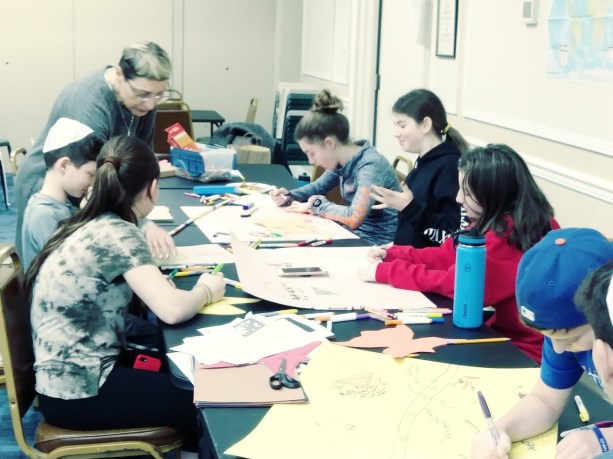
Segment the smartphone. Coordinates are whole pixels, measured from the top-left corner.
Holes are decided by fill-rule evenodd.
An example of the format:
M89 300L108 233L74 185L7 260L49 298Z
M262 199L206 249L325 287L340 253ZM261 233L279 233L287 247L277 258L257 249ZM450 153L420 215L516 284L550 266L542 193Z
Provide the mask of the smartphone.
M277 274L282 277L297 276L322 276L328 274L327 270L320 267L313 266L309 267L282 267L277 270Z
M133 368L151 371L155 371L156 372L160 370L161 366L161 360L155 357L150 356L143 354L138 354L134 362Z

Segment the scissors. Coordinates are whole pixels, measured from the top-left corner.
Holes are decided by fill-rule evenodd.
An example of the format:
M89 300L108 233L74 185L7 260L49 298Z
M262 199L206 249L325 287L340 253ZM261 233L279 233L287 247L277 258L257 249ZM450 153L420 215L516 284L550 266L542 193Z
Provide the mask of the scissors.
M279 390L284 387L289 388L296 388L301 387L301 382L291 377L286 371L286 359L284 358L281 363L277 372L270 377L270 384L271 388L275 390Z

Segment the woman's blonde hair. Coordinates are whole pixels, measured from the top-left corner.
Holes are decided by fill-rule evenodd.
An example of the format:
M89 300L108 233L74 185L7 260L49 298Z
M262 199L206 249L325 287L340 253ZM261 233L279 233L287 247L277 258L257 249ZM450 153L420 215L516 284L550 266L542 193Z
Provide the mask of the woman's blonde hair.
M170 79L171 69L171 64L169 56L160 46L153 42L149 41L141 41L130 46L124 49L119 64L125 78L129 80L141 77L151 80L164 81Z

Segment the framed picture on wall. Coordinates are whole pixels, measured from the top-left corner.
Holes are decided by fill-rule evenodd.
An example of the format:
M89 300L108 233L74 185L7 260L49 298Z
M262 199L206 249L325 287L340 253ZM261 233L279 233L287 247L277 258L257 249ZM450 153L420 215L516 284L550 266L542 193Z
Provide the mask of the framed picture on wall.
M455 58L457 29L458 11L458 0L438 0L437 13L436 57Z

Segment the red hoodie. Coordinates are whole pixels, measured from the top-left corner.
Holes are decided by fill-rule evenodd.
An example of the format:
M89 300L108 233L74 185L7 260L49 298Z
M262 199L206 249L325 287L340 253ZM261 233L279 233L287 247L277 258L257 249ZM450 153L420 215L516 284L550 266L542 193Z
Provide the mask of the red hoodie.
M515 295L516 276L519 262L523 252L508 242L511 227L504 235L499 235L490 230L485 233L486 245L486 264L484 306L494 306L495 312L486 324L504 336L511 338L512 343L530 357L540 364L543 338L542 334L523 325L520 320ZM388 283L397 288L437 293L453 299L454 289L456 252L451 236L439 247L417 249L410 246L393 246L388 249L386 259L377 265L376 282ZM552 229L560 229L559 224L552 217L551 222Z

